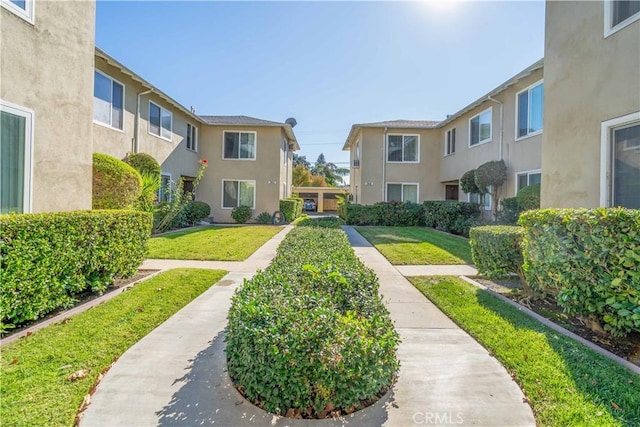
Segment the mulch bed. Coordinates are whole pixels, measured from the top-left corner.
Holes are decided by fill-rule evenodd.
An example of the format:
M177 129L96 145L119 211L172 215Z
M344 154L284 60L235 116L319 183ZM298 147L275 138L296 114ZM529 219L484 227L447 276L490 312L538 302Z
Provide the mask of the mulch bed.
M640 367L640 333L634 331L625 338L616 338L592 331L583 321L575 317L567 315L562 308L558 306L552 297L547 297L540 299L531 299L525 300L520 292L521 288L520 283L517 277L513 277L497 280L489 280L475 276L473 279L495 292L499 293L516 302L583 338Z
M23 324L18 327L0 335L1 338L6 338L16 334L19 334L25 330L50 319L58 315L102 296L118 290L146 277L160 270L146 270L140 269L131 277L123 279L116 279L113 284L106 289L102 294L87 292L82 293L75 296L77 300L73 306L62 309L58 309L46 315L45 317L29 322Z

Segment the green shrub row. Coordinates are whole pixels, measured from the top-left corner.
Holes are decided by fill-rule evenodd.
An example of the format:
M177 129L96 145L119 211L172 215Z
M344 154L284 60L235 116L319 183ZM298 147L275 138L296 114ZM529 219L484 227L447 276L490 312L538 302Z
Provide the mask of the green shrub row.
M523 211L538 209L540 208L540 184L536 184L524 187L518 192L516 197L502 199L500 202L501 206L501 209L498 213L496 219L498 223L513 225L517 224L519 216Z
M296 227L287 236L280 246L272 264L243 285L234 295L228 319L227 346L228 372L250 401L270 412L283 415L291 409L308 418L320 417L329 408L354 410L361 408L361 402L375 397L392 384L399 365L396 356L399 338L378 293L378 278L358 260L342 230L317 227Z
M345 223L341 218L331 217L326 217L312 218L307 216L303 218L298 219L295 223L296 226L305 227L310 227L333 228L341 228Z
M479 205L475 203L451 201L427 201L423 203L424 209L424 225L442 231L459 235L468 236L470 228L478 223L480 215L480 210Z
M0 216L0 319L6 329L37 319L60 307L66 307L74 303L74 296L84 291L101 292L116 278L133 275L142 261L147 249L147 242L151 231L152 219L150 214L135 211L108 210L104 211L85 211L33 214L21 214Z
M287 222L291 222L298 218L302 214L303 200L299 198L289 198L287 199L283 199L279 201L279 209L284 215Z
M523 251L525 272L529 285L537 291L555 295L558 303L570 314L581 316L598 322L613 336L623 336L632 331L640 331L640 210L618 208L598 209L549 209L528 211L521 214L519 222L524 228Z
M373 205L345 204L343 211L343 219L350 225L400 226L420 226L424 225L424 213L422 205L409 202L380 202Z

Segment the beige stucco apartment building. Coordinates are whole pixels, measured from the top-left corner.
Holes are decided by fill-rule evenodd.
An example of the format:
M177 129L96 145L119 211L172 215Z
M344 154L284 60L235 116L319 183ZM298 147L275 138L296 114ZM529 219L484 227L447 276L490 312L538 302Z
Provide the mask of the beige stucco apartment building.
M75 2L35 1L17 2L1 0L0 31L1 60L0 65L0 108L2 133L0 179L0 213L21 212L64 211L91 208L92 144L92 106L95 23L95 4L91 2Z
M622 206L640 209L640 1L558 2L546 3L545 60L545 111L542 153L542 186L541 203L543 207L573 207Z
M351 192L354 203L366 204L391 200L421 202L428 200L477 200L477 195L464 194L459 186L459 179L466 172L492 160L504 160L508 168L508 178L502 189L501 197L513 197L521 187L540 182L541 170L541 148L543 109L543 61L540 60L492 91L440 122L403 120L353 125L343 148L350 151L351 165ZM485 209L491 209L491 199L485 197Z

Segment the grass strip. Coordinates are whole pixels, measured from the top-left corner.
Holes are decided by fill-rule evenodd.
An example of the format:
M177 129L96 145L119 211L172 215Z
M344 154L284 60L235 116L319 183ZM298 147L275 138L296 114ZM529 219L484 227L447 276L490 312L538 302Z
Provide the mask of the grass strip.
M444 265L473 264L469 244L466 239L425 228L415 227L356 227L356 230L360 233L371 243L394 265Z
M203 228L198 228L174 232L151 238L149 241L147 258L166 259L227 261L244 261L254 252L283 228L275 226L248 226L226 227L209 227Z
M415 277L408 280L452 319L490 351L506 368L518 383L530 402L539 426L640 426L640 377L587 347L554 331L487 292L479 289L455 277Z
M174 269L160 274L102 304L62 322L47 327L2 348L0 360L0 377L2 388L2 397L0 401L0 417L3 426L52 426L73 425L77 410L99 374L130 347L171 316L210 287L227 273L223 271L194 269ZM86 378L75 381L67 381L69 375L83 369L88 372Z

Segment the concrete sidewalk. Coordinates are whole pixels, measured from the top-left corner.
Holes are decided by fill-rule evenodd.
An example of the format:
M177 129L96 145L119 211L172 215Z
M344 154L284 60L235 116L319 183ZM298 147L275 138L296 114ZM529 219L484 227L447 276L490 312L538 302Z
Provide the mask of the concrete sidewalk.
M242 263L233 264L237 268L127 351L114 365L99 385L81 421L81 426L143 426L168 425L183 426L210 425L234 427L251 426L351 426L355 427L428 425L535 426L530 408L523 401L523 395L502 366L479 345L426 299L381 255L351 227L345 227L357 255L379 275L381 292L402 339L398 354L401 364L398 381L388 393L374 405L347 417L330 420L294 420L271 415L245 401L232 385L226 372L224 330L231 297L241 282L269 264L278 245L292 227L287 227ZM164 266L192 266L188 263L165 262ZM195 263L206 268L221 268L214 264Z

